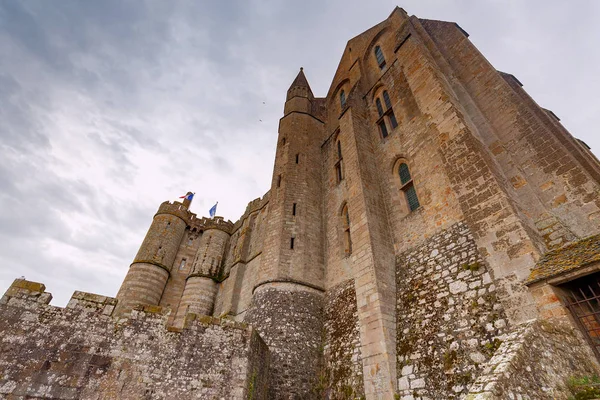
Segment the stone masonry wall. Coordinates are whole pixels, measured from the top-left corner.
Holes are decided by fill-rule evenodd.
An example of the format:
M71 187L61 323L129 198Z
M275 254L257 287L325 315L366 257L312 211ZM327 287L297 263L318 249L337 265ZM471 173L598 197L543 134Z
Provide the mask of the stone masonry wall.
M358 315L354 280L350 279L337 285L329 290L325 298L325 322L324 369L319 376L319 383L323 391L323 397L332 400L360 399L364 397L364 390L362 364L360 350L360 335L358 323Z
M397 344L398 366L398 389L402 399L424 398L437 399L458 399L466 394L470 385L500 344L499 336L506 331L506 319L501 305L496 298L496 289L491 276L479 253L469 228L463 223L458 223L439 233L420 246L401 254L397 259L397 309L398 337Z
M41 284L17 280L0 302L0 399L144 399L264 399L267 387L266 375L262 371L268 371L268 349L256 332L242 324L189 314L185 329L175 331L166 329L167 314L158 306L139 306L133 310L129 319L116 322L111 316L116 299L80 292L76 293L66 309L46 305L51 297Z
M533 321L519 325L508 334L494 356L484 366L483 373L472 386L466 399L473 400L534 399L539 400L564 400L574 398L567 386L568 379L596 376L600 375L600 368L591 350L579 332L566 320L556 319L550 321Z
M276 284L267 284L260 287L254 293L252 306L245 315L245 321L256 328L271 350L268 399L279 399L302 400L319 398L317 380L322 348L323 317L322 296L318 291L294 284L281 282Z

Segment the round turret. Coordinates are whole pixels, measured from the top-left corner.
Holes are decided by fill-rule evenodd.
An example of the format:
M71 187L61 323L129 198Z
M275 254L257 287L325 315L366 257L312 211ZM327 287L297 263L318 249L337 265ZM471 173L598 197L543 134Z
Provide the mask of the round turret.
M181 300L178 310L177 318L182 321L186 313L193 313L205 315L210 315L212 314L217 287L216 281L219 277L221 270L221 263L230 234L221 228L221 224L215 224L215 226L210 228L204 232L190 273L186 281L186 285Z
M181 203L174 203L164 202L160 207L133 262L117 295L118 302L117 313L121 314L129 312L135 305L142 304L158 305L162 295L182 239L184 235L190 213Z

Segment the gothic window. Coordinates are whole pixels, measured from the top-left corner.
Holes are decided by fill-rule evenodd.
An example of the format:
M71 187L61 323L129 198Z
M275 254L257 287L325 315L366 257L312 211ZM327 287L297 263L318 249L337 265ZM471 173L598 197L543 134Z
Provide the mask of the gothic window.
M413 211L420 207L420 205L414 185L412 177L410 173L408 165L406 163L402 163L399 165L398 172L399 176L401 185L401 189L404 193L409 210Z
M344 109L346 105L346 96L344 91L342 90L340 94L340 100L341 108Z
M342 220L342 224L344 241L344 252L348 257L352 252L352 244L350 232L350 219L349 215L348 206L344 205L341 216Z
M398 125L392 106L391 100L388 92L384 89L382 96L384 101L385 109L382 104L381 100L378 96L375 100L375 102L379 118L377 121L377 124L382 138L386 138L389 134L388 127L393 131Z
M340 183L343 179L344 178L342 151L341 147L341 143L338 139L337 144L337 160L335 166L337 183Z
M184 258L183 258L180 263L179 268L179 270L183 270L185 267L186 263L186 259Z
M376 101L376 105L379 117L383 117L384 111L383 113L383 108L381 102L379 98L377 98Z
M375 49L375 56L380 69L382 69L385 67L386 63L383 53L380 47L381 46L376 46Z

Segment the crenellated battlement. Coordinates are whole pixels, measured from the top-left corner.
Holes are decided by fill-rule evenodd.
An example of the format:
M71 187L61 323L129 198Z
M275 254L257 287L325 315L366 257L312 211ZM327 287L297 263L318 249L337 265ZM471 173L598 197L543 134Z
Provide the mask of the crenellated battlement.
M268 204L270 195L270 191L267 191L263 196L255 199L249 202L243 215L233 224L233 228L232 233L237 231L244 223L244 222L251 214L260 210Z
M218 217L211 218L203 217L199 218L193 213L188 225L192 228L196 228L197 230L201 230L218 229L227 233L231 234L233 230L234 224L229 220L226 221L223 217Z
M166 214L170 214L176 216L180 218L187 223L196 215L192 213L180 202L173 202L165 201L160 205L158 210L155 215Z

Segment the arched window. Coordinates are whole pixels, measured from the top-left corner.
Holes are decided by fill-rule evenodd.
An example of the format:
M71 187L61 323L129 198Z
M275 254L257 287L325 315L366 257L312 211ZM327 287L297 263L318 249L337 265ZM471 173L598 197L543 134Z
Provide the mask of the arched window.
M342 221L342 225L344 240L344 251L346 255L350 255L352 252L352 244L350 232L350 219L349 215L348 206L344 205L341 215Z
M341 108L344 109L346 105L346 96L344 91L342 90L340 94L340 100Z
M377 110L379 117L377 124L379 128L382 138L386 138L388 135L388 125L391 129L391 130L395 129L398 125L392 106L392 103L388 92L385 89L382 94L385 106L385 111L382 105L381 99L378 96L375 101Z
M375 54L377 62L380 68L381 69L383 69L385 67L386 63L383 53L380 47L381 46L376 46L375 49Z
M338 139L337 144L337 161L335 165L337 183L340 183L343 179L344 178L343 173L343 163L342 152L341 143Z
M410 211L413 211L420 207L420 204L417 195L409 169L408 165L405 163L401 163L398 168L398 172L400 180L401 186L401 190L403 191Z
M377 98L376 101L376 105L378 112L379 116L382 117L383 115L383 108L381 102L379 98Z

